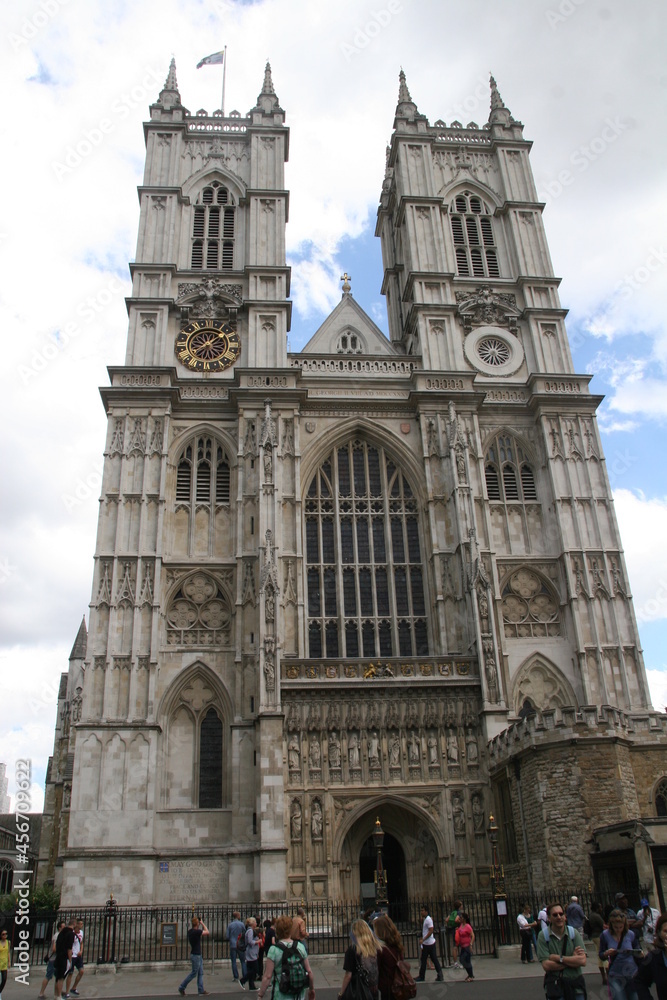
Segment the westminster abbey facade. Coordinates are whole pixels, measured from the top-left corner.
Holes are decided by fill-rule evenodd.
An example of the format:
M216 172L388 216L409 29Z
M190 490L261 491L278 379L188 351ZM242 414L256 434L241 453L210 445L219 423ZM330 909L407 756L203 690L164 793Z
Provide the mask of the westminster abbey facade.
M369 841L377 816L383 825L390 898L445 897L489 888L489 815L497 816L502 858L516 885L548 886L620 879L661 892L660 805L667 765L664 717L652 711L623 554L587 375L575 373L521 122L515 121L492 80L488 123L429 122L411 98L403 73L377 216L390 335L387 339L358 303L344 274L341 301L299 353L288 353L290 271L285 260L287 128L267 64L261 93L249 114L191 113L182 105L173 61L164 87L150 111L126 357L102 392L108 423L89 627L82 626L61 688L55 750L49 766L40 875L61 886L64 904L102 904L111 890L120 903L359 899L375 867Z

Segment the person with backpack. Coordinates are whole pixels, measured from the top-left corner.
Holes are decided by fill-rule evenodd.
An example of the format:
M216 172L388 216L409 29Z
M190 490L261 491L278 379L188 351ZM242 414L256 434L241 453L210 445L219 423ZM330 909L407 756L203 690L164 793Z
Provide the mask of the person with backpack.
M612 1000L637 1000L634 978L637 973L636 957L641 959L642 954L635 930L630 930L627 916L619 909L615 909L609 914L608 929L603 931L600 938L599 955L609 961L608 980L609 991Z
M245 959L246 948L245 941L245 925L241 919L241 915L239 911L234 911L232 914L233 919L228 926L227 930L233 979L235 982L239 982L239 976L237 964L237 955L240 960L241 966L241 975L245 978L247 974Z
M411 1000L416 996L417 988L413 978L410 974L410 967L404 958L404 950L401 935L393 921L386 914L382 914L374 920L373 931L382 944L382 949L377 955L378 971L378 984L381 1000Z
M293 921L289 915L281 915L275 922L275 941L268 949L265 955L264 974L258 993L258 1000L263 1000L267 992L271 988L270 1000L304 1000L307 989L308 1000L312 1000L315 996L314 979L305 947L300 941L292 939L291 934Z
M550 998L562 997L566 1000L585 1000L587 995L584 979L581 970L586 965L587 959L584 943L580 933L573 928L566 926L565 908L559 903L552 903L546 908L550 926L538 934L537 956L545 972L544 983L545 997Z
M448 962L453 965L453 968L462 968L458 960L458 953L455 942L455 933L459 923L459 912L463 905L461 901L457 900L454 903L454 909L450 912L445 925L448 956Z
M459 952L459 959L461 964L467 973L467 978L463 981L468 982L475 981L472 966L471 951L475 938L474 932L466 913L460 912L460 922L455 934L455 939Z

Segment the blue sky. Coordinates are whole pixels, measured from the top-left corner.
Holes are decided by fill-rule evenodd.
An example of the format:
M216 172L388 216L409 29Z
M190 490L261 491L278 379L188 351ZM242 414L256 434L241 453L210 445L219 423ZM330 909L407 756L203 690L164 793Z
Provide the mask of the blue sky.
M0 220L0 303L4 356L0 371L2 418L2 518L0 522L0 653L7 710L0 719L0 756L10 767L20 755L34 758L36 809L52 740L57 686L90 596L105 419L97 387L108 383L107 365L123 363L127 327L128 261L134 258L144 154L142 124L175 55L182 100L191 111L220 106L220 68L195 69L200 58L228 44L227 107L245 114L257 100L267 56L292 135L285 182L291 191L288 242L294 305L291 348L300 348L340 299L340 274L349 271L356 300L385 331L379 246L372 235L402 65L414 100L430 120L485 122L488 114L488 72L492 68L504 100L534 143L532 160L555 270L563 279L561 290L577 370L594 372L593 391L606 395L599 414L654 701L661 709L667 700L667 487L663 444L667 407L667 220L664 45L667 9L651 0L622 4L605 0L471 0L442 4L440 0L342 1L330 6L306 0L265 0L247 5L227 0L146 0L110 6L98 0L11 1L0 8L0 82L7 106L2 124L3 178L8 193Z

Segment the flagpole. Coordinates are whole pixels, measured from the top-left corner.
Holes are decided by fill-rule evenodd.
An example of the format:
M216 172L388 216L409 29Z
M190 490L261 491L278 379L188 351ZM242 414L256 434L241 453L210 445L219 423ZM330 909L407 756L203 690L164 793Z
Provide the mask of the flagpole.
M224 118L225 110L224 112L225 104L225 83L226 79L227 57L227 47L226 44L224 48L223 63L223 77L222 88L221 109L222 115Z

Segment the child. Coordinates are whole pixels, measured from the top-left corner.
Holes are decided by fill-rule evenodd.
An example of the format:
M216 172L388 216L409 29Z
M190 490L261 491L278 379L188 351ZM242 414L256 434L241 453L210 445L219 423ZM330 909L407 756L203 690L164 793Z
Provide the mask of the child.
M472 982L474 978L471 957L471 949L475 939L474 932L470 924L468 915L463 912L459 912L460 922L455 934L455 941L459 951L459 961L467 973L467 977L464 982Z

